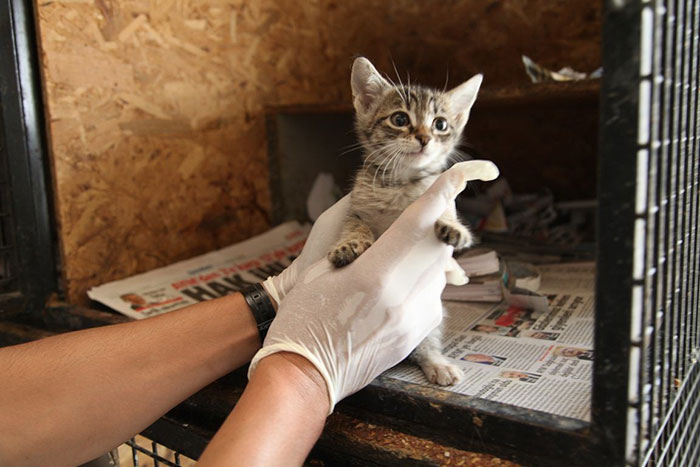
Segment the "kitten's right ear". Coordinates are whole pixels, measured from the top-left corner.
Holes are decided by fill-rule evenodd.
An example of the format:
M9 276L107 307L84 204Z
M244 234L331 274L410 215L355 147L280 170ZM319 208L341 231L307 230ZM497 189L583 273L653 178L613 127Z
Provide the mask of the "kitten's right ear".
M385 88L390 87L390 85L379 73L369 60L363 57L359 57L354 61L351 76L351 84L353 99L353 104L357 112L364 112L368 110L376 100L381 95Z

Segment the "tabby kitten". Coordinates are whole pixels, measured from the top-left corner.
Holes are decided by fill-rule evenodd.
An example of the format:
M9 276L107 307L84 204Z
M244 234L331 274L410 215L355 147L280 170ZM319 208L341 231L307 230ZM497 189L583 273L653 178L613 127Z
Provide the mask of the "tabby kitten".
M455 152L482 80L480 74L448 92L413 85L393 84L381 76L368 59L361 57L355 60L352 68L351 83L354 107L356 112L356 132L364 151L362 167L357 174L351 194L351 208L338 243L329 253L329 260L338 268L351 262L361 254L389 227L405 208L422 194L447 167L451 157ZM462 377L462 370L448 361L441 353L442 332L438 327L411 354L410 359L420 365L429 381L442 385L451 385ZM469 230L458 220L454 206L435 223L437 237L458 250L473 244ZM458 275L448 273L448 281L455 283L466 283L466 277L460 268Z

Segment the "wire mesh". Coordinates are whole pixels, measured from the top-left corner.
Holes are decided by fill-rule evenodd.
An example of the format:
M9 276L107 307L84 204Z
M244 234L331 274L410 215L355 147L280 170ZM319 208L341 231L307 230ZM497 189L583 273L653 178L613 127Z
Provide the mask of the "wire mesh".
M627 458L630 465L669 466L697 465L700 422L700 371L698 367L699 285L698 264L700 257L698 242L699 188L699 110L698 105L700 40L698 34L700 18L700 0L642 1L641 16L639 105L636 202L633 275Z

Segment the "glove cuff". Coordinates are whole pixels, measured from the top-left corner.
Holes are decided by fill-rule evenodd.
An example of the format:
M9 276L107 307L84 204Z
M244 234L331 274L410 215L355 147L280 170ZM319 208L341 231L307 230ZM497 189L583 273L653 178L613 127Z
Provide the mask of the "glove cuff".
M262 286L267 293L269 299L273 301L273 304L278 307L281 301L281 293L276 285L275 279L280 280L279 278L286 272L288 268L287 268L278 276L271 276L261 283Z
M270 355L280 352L287 352L297 354L307 359L318 370L325 382L327 390L327 394L329 399L329 411L327 415L329 416L333 413L337 400L332 380L325 366L321 363L316 355L304 346L293 342L286 342L282 343L277 343L261 348L255 355L250 363L247 376L249 380L258 364L261 360Z

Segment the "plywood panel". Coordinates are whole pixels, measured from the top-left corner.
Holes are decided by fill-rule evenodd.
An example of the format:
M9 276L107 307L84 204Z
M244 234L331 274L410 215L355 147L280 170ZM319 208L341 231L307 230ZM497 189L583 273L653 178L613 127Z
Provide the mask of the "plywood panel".
M367 55L386 71L395 63L399 70L410 72L413 80L443 86L447 68L453 84L477 72L485 72L488 87L526 81L518 59L522 52L549 66L570 65L588 71L598 66L599 2L574 1L410 1L360 0L356 1L228 0L37 0L37 13L64 278L70 301L84 302L87 287L140 272L243 239L268 228L269 199L263 110L266 105L305 104L342 104L350 101L348 77L353 55Z

